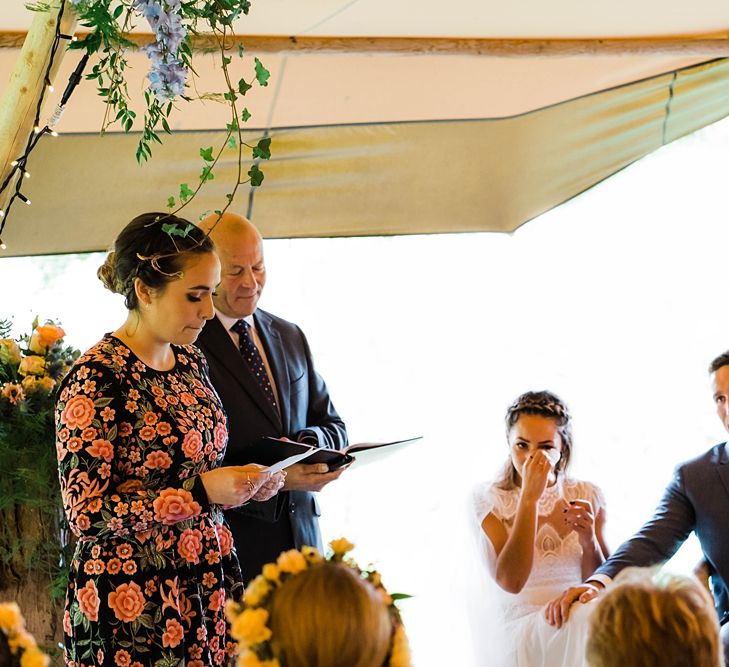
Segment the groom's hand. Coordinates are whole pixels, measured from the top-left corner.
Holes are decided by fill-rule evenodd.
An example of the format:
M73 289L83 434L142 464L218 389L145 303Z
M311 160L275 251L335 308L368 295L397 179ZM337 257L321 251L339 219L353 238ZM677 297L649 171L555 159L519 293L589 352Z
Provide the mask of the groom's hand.
M585 603L595 598L599 594L600 587L591 583L586 583L568 589L561 595L550 602L545 609L545 618L549 624L561 628L563 624L567 622L571 606L576 602Z

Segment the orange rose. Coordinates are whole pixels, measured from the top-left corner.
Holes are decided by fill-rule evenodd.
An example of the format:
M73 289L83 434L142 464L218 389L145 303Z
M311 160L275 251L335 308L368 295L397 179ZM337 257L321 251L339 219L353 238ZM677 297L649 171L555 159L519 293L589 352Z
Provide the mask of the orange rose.
M199 564L199 556L202 551L202 535L201 531L194 529L185 529L179 537L177 549L180 555L187 563Z
M112 444L109 440L103 439L95 439L87 449L88 453L94 457L101 458L108 462L112 460L114 453L114 449Z
M93 581L89 580L84 587L79 590L77 596L80 611L87 617L89 621L97 621L100 602L97 589Z
M221 553L224 557L231 553L233 545L233 540L231 531L224 524L216 524L215 527L217 534Z
M159 451L153 451L148 454L144 464L147 468L152 469L158 468L164 470L168 469L172 464L172 459L167 452Z
M184 634L182 625L177 621L173 619L168 619L166 622L166 630L163 634L162 641L163 639L163 646L173 648L179 645L183 638Z
M195 430L190 430L185 436L182 447L184 454L189 458L193 458L202 448L202 438L200 433Z
M70 399L64 408L60 419L61 423L73 429L78 428L83 429L89 426L95 415L95 408L92 400L85 396L81 395L76 395Z
M6 363L14 366L19 364L21 360L21 355L19 347L15 341L11 339L0 339L0 362Z
M11 403L15 405L25 399L26 397L21 385L9 383L5 383L2 387L1 395Z
M52 345L65 336L64 330L60 327L53 325L44 325L36 327L29 342L29 349L38 354L44 354Z
M21 359L19 367L19 373L22 375L43 375L45 367L45 361L41 356L29 355Z
M183 489L168 488L163 490L158 497L154 500L153 505L156 520L168 525L173 524L199 514L203 508L194 500L191 493Z
M108 594L108 605L114 612L117 619L123 622L131 622L135 620L142 614L144 607L145 599L140 587L136 582L121 585L114 591Z

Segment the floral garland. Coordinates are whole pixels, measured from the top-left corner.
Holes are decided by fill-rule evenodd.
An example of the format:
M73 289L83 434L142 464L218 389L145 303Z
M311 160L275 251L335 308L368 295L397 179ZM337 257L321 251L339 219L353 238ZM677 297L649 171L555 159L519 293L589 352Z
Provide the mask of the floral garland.
M17 603L0 603L0 629L6 640L11 656L11 665L18 665L22 667L47 667L50 663L50 657L39 649L34 638L25 628L25 622Z
M244 602L240 604L232 601L226 602L226 613L231 624L231 636L239 643L238 667L280 667L280 663L273 655L271 643L272 631L267 625L269 614L267 607L273 594L288 579L325 560L316 548L305 546L300 551L295 549L284 552L279 556L276 563L270 563L264 566L261 574L251 581L245 592ZM372 569L362 570L353 559L344 557L355 546L344 538L332 541L329 545L331 552L327 560L347 565L377 590L388 606L394 629L388 667L411 667L411 659L408 641L395 601L411 597L404 594L389 594L383 586L380 574Z
M68 371L80 352L62 343L65 333L61 327L51 322L40 325L36 317L30 334L15 338L10 337L11 321L0 320L0 471L0 524L6 529L0 532L0 590L20 581L43 580L52 586L51 597L59 597L65 590L65 566L59 567L59 561L67 562L63 547L60 488L55 480L57 476L56 452L54 447L53 392L58 383Z

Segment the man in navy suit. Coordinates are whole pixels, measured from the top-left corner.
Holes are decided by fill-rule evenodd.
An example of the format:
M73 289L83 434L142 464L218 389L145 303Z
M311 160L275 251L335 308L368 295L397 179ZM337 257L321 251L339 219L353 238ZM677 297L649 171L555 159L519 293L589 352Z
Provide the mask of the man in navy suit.
M680 547L692 531L696 533L701 545L722 630L725 655L729 666L729 443L725 442L715 446L700 456L678 466L652 518L631 538L622 545L584 584L569 589L548 605L546 613L548 622L559 627L567 620L570 607L575 601L586 602L593 598L624 568L630 566L650 566L667 561ZM729 351L716 358L710 366L714 403L723 425L729 432Z
M263 436L282 437L326 448L340 449L348 444L345 425L333 406L324 382L315 369L307 340L299 327L257 307L266 277L261 234L249 221L241 216L226 212L220 219L216 213L202 221L201 228L209 230L222 264L221 282L214 297L216 317L207 322L197 341L209 364L210 378L222 401L228 417L229 437L225 465L246 463L245 448ZM322 547L318 523L319 507L314 493L339 477L343 470L329 472L327 464L300 464L288 467L286 481L281 494L265 502L253 503L226 512L246 583L259 574L265 563L274 561L281 551L308 545Z

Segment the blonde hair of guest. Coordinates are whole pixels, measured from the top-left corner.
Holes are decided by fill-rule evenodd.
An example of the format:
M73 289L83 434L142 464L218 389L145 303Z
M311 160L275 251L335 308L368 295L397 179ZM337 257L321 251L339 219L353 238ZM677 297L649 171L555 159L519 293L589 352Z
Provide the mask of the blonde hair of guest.
M393 628L387 605L377 590L346 565L326 561L315 565L286 581L272 598L269 626L273 635L271 641L274 654L283 667L383 667L391 644Z
M589 667L724 667L717 614L710 594L696 579L682 576L658 574L654 569L628 568L617 577L614 585L603 595L590 619L586 656Z

